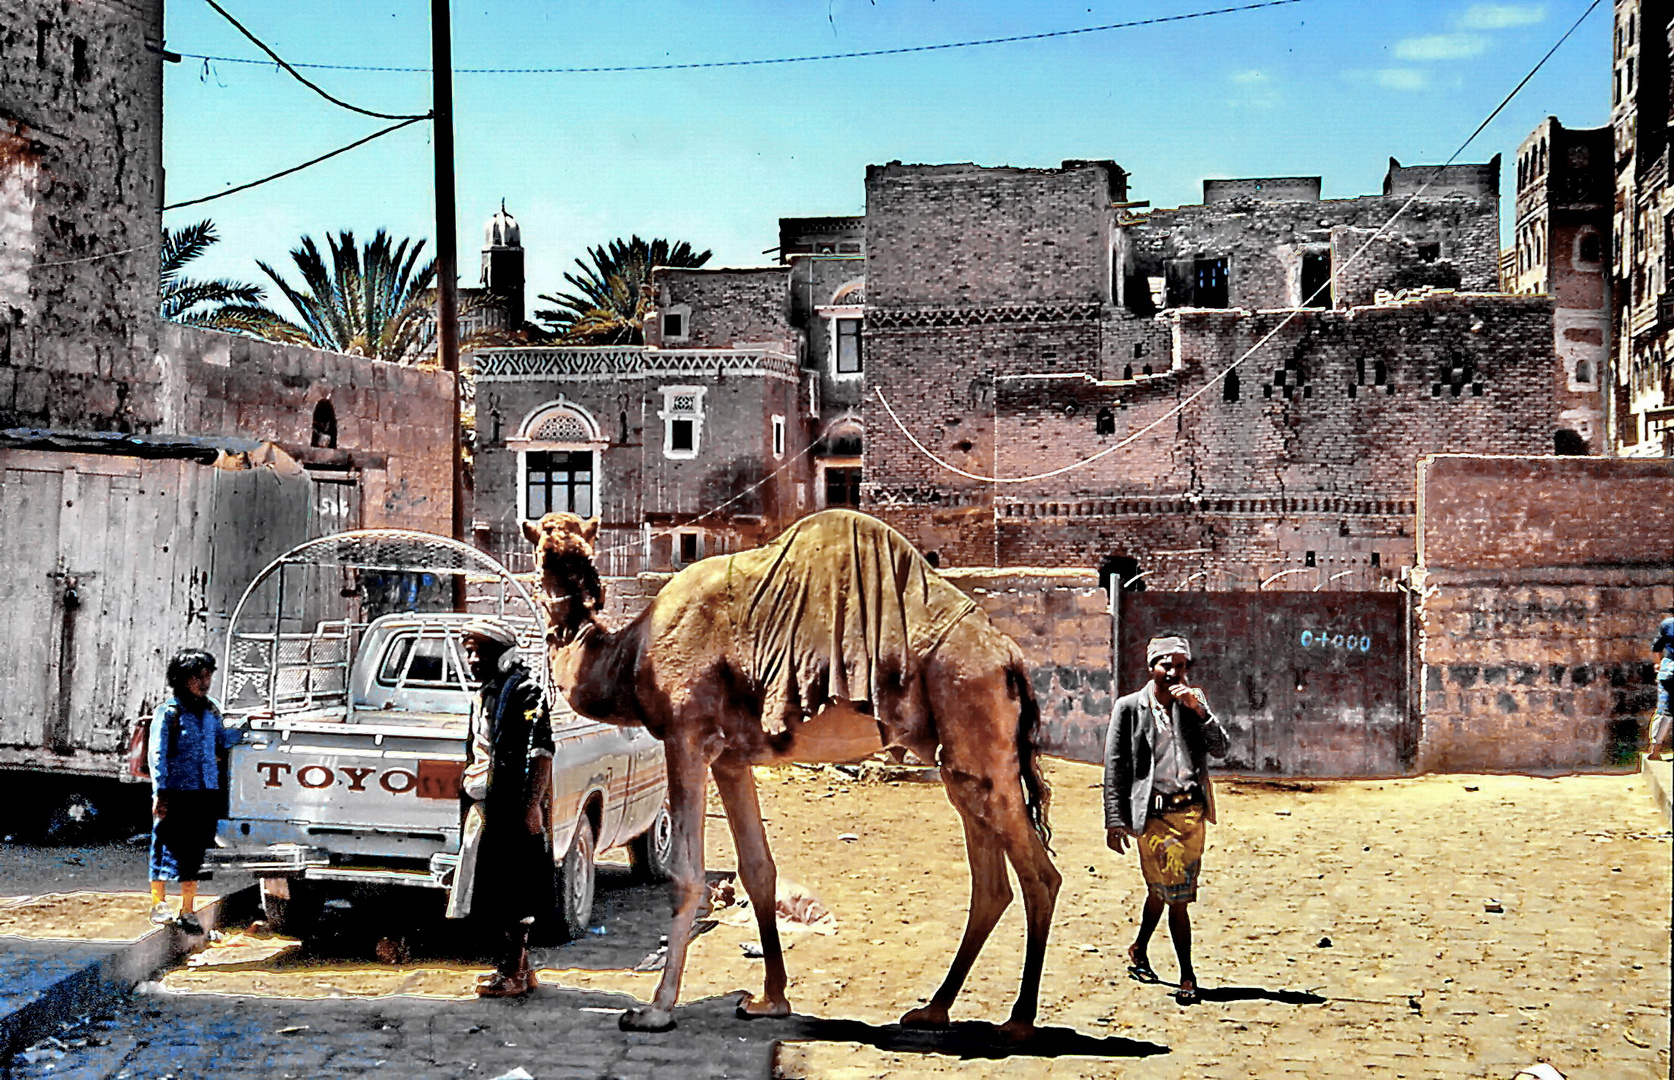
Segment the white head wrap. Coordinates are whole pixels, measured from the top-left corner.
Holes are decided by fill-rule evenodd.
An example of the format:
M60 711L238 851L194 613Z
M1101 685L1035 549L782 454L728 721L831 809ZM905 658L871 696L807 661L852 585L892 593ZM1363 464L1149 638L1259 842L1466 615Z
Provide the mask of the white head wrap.
M1193 656L1189 642L1183 636L1163 636L1150 639L1147 649L1147 665L1153 664L1161 657L1171 656L1177 653L1185 655L1189 661Z
M515 633L507 623L497 618L483 617L472 619L461 628L461 637L472 637L497 643L503 646L516 648L517 642Z

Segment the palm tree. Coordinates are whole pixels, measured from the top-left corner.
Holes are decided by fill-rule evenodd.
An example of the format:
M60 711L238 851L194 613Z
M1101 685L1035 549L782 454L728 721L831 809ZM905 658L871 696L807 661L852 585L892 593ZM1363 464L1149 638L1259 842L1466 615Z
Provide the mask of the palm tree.
M649 305L640 288L649 282L651 267L699 268L710 259L711 250L696 252L689 243L655 239L647 242L636 235L625 241L618 238L606 245L587 249L591 262L576 260L580 274L566 273L565 278L577 291L573 293L542 294L538 297L557 306L536 311L536 317L549 324L556 337L564 343L611 345L643 344L643 320Z
M276 269L258 259L258 265L292 304L301 319L300 324L282 320L283 325L268 337L309 343L318 348L401 363L413 363L434 352L436 332L432 292L437 272L434 260L419 264L425 241L405 239L396 244L381 228L370 242L358 246L352 230L343 229L334 237L326 235L330 263L308 235L290 253L303 282L294 288Z
M201 281L185 276L186 267L219 241L213 221L207 219L176 229L165 229L160 247L160 316L183 324L224 331L271 336L285 320L264 305L265 295L262 286L223 279Z

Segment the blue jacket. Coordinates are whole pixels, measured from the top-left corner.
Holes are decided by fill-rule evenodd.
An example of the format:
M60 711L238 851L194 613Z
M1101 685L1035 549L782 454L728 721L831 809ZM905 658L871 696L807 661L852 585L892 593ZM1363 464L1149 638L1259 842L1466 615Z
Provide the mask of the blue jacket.
M155 711L150 727L147 752L154 789L160 791L219 790L222 785L218 753L242 741L242 729L224 726L219 706L209 698L188 707L172 696Z

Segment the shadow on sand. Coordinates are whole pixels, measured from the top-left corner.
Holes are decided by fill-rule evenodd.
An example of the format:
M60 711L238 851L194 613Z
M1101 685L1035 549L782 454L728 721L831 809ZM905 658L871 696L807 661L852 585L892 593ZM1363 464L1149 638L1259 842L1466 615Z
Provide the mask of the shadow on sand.
M898 1024L874 1025L855 1020L823 1019L795 1014L785 1020L770 1023L776 1038L788 1042L856 1043L891 1052L947 1055L964 1059L1005 1059L1015 1057L1053 1058L1072 1055L1107 1058L1144 1057L1171 1052L1168 1046L1118 1037L1092 1037L1064 1027L1041 1027L1030 1040L1018 1043L1005 1039L994 1024L976 1021L955 1023L943 1030L907 1029Z

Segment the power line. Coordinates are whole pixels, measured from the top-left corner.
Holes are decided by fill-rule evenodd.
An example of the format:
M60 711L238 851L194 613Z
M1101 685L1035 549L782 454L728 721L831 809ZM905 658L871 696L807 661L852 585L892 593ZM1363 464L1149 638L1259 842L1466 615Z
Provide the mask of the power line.
M1089 465L1123 448L1178 415L1263 347L1301 313L1304 307L1291 311L1258 341L1217 375L1150 423L1110 446L1076 462L1030 476L1010 477L977 474L963 469L940 457L922 443L905 425L883 394L881 386L873 392L899 430L919 452L946 470L969 479L996 484L1030 483L1058 476ZM1580 26L1602 0L1593 0L1573 24L1492 111L1442 164L1434 168L1424 182L1343 264L1343 270L1354 264L1464 152ZM1321 295L1327 286L1322 285L1313 295Z
M1065 37L1179 22L1305 2L1301 0L1263 0L1252 3L1194 12L1085 27L946 43L833 53L755 59L654 64L529 68L455 68L455 74L585 74L709 69L821 62L980 47ZM316 69L398 73L423 73L431 69L420 67L310 63L298 63L287 67ZM182 57L215 62L266 65L266 60L182 52Z
M273 61L304 85L325 99L345 109L371 117L394 120L415 119L428 119L431 114L392 114L370 110L357 106L336 97L305 77L250 31L215 0L205 1L242 34L270 57Z
M430 119L430 116L414 116L305 162L270 175L214 194L165 205L161 208L166 211L199 204L232 195L279 179L320 163L386 135L416 123Z

